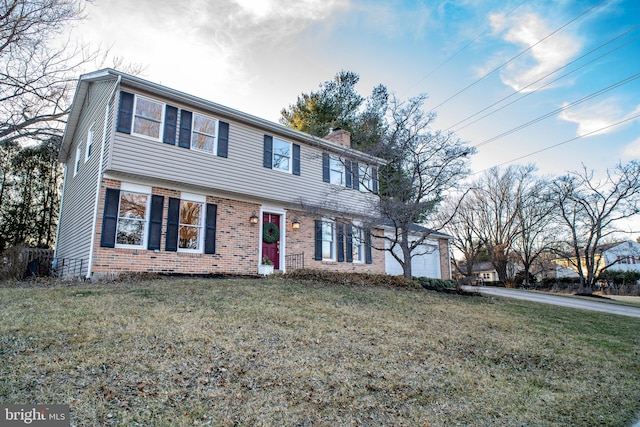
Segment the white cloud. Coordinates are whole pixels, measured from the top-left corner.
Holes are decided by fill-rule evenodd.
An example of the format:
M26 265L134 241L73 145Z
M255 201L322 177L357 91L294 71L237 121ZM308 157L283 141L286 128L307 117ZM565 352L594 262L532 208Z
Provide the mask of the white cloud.
M603 134L613 132L619 129L619 126L611 126L624 120L628 120L640 112L640 104L632 111L626 112L620 107L620 103L614 98L610 98L601 102L593 104L580 108L570 108L561 112L558 117L562 120L579 124L576 132L577 136L588 135ZM630 123L631 121L625 123Z
M623 150L623 154L626 158L633 159L639 159L640 157L640 137L639 137L632 142L626 146L625 146Z
M494 34L501 34L504 40L518 46L523 50L530 48L526 53L503 68L500 72L502 82L516 90L522 90L528 92L540 87L545 81L526 87L565 64L581 50L581 44L578 38L564 31L555 34L539 44L535 44L550 34L553 30L541 16L535 13L530 12L506 17L501 14L493 14L489 16Z

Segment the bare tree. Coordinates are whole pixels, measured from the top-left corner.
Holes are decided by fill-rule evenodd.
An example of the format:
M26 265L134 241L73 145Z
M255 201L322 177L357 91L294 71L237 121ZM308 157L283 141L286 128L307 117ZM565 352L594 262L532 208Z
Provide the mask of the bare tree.
M466 197L466 193L457 198L450 198L444 203L439 215L439 221L443 226L443 231L452 236L451 245L463 256L460 264L453 256L451 261L458 272L470 280L473 276L473 266L479 261L480 255L483 245L475 232L477 220L475 211Z
M71 94L74 88L78 66L93 59L95 55L87 55L86 50L58 44L63 31L70 22L82 18L82 7L79 1L71 0L7 0L0 3L0 145L23 141L46 141L61 134L62 124L67 113Z
M518 201L517 219L516 228L517 232L514 243L514 253L523 268L524 278L524 285L528 286L532 267L541 257L544 253L548 253L554 246L556 238L556 233L554 233L555 219L554 213L555 205L550 194L547 182L532 175L525 175L523 180L520 191L517 195Z
M498 168L489 169L483 177L473 183L469 196L469 205L476 213L475 232L487 251L490 261L498 274L499 280L505 283L513 283L515 276L514 262L516 258L514 248L521 229L520 224L522 203L525 198L525 190L531 179L534 169L533 165L524 166L514 165L502 170Z
M557 251L576 269L580 278L580 293L592 293L597 280L598 268L600 255L598 252L599 246L614 234L620 231L617 227L618 222L640 214L640 162L632 161L625 165L619 164L612 170L608 170L604 179L595 179L594 174L583 167L582 171L569 173L556 179L552 184L560 219L567 234L566 244Z
M388 164L382 168L379 175L380 185L379 207L383 222L391 227L392 232L381 236L388 244L384 249L388 250L402 267L405 277L412 278L411 259L420 252L422 246L434 230L424 231L417 231L413 224L423 224L434 223L436 210L447 194L468 174L467 161L473 150L465 145L452 133L435 132L430 129L435 116L433 112L426 113L421 109L426 96L422 95L405 102L398 101L394 96L390 101L390 117L386 135L373 153L388 160Z

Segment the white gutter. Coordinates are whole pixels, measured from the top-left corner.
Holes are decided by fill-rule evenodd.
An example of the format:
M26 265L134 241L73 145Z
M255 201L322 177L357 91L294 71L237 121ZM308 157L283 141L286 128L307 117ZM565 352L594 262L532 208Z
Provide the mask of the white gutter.
M112 92L108 99L107 106L105 114L102 139L100 153L99 169L97 175L96 190L92 228L91 239L89 257L88 261L86 278L90 279L92 267L97 223L97 218L99 207L99 200L103 170L107 132L108 120L111 113L111 102L115 95L121 81L121 77L119 75Z

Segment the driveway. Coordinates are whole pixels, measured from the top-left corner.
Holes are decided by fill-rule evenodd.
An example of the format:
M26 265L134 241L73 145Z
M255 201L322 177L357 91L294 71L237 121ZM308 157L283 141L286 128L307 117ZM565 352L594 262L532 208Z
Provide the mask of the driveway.
M596 311L633 317L640 318L640 308L619 305L612 303L593 301L576 298L572 298L560 295L539 293L522 290L489 287L463 286L463 289L470 291L479 291L481 294L532 301L540 303L549 304L586 310Z

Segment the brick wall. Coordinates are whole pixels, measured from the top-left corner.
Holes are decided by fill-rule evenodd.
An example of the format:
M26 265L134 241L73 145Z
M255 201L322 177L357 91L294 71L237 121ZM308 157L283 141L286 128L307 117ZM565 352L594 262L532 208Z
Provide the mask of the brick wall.
M104 179L101 187L92 272L98 274L109 274L125 272L145 272L195 274L210 274L221 273L254 275L258 273L258 266L260 229L258 224L250 224L249 218L254 213L260 213L260 205L207 195L206 202L217 204L216 254L200 254L165 251L165 235L167 223L169 197L180 198L180 191L152 186L152 194L164 196L163 229L159 251L143 249L117 248L105 248L100 246L105 193L107 188L120 188L120 180ZM323 269L338 271L366 272L384 274L384 252L372 250L373 264L340 262L326 262L313 260L315 244L314 221L319 217L300 211L287 211L286 236L286 254L305 254L304 264L306 268ZM295 218L300 222L300 229L292 229L292 223ZM374 247L381 244L374 242Z
M372 249L373 264L359 263L318 261L314 260L315 248L315 219L321 219L317 216L298 211L289 211L287 214L287 244L286 248L287 254L296 254L304 252L305 256L304 262L305 268L318 269L346 272L363 272L379 274L385 274L385 266L384 251L380 251ZM300 223L300 228L296 230L292 229L292 221L297 218ZM374 247L383 247L383 242L377 242L375 237L372 237ZM343 221L347 222L350 220L346 219ZM379 234L383 234L380 230Z
M439 247L441 276L444 280L452 278L451 271L451 262L449 258L449 241L446 239L438 239Z
M143 249L115 248L100 247L105 188L120 188L120 181L105 179L101 189L97 226L96 245L94 249L94 258L92 271L99 274L125 272L150 272L196 274L228 273L235 274L257 274L258 266L258 246L259 226L250 224L249 218L253 212L259 211L260 205L217 197L207 196L207 203L217 203L216 254L200 254L165 251L165 238L168 210L168 197L180 198L180 192L159 187L152 187L152 194L165 196L163 216L163 232L159 251Z

